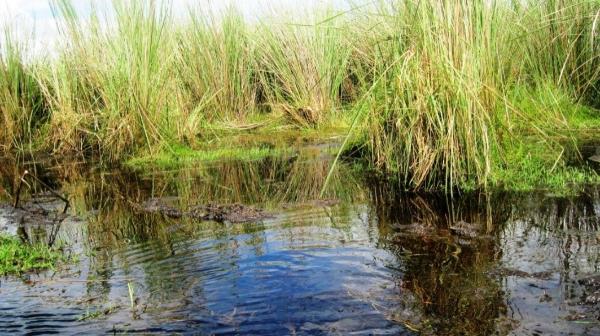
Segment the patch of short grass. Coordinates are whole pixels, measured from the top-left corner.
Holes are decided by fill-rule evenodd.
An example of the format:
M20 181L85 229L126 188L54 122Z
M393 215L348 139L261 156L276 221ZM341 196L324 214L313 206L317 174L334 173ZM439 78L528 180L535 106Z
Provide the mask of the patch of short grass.
M241 147L222 147L197 150L181 145L175 145L156 154L133 158L126 162L126 165L132 168L141 169L145 167L175 168L185 166L196 163L235 160L251 161L258 160L273 156L283 155L289 150L281 148L261 147L251 147L247 148Z
M8 236L0 233L0 276L11 275L18 275L29 272L39 270L53 269L59 261L64 259L63 254L59 251L43 244L30 245L22 242L17 238Z
M584 185L600 184L600 174L590 167L583 164L577 165L567 165L566 153L560 145L531 141L507 145L505 144L504 161L496 166L491 181L493 186L514 191L548 190L558 194L576 194Z
M271 124L265 123L264 119L256 118L243 125L233 125L225 123L212 123L205 126L212 131L202 137L201 142L190 144L183 144L177 143L166 145L157 153L134 156L126 162L126 166L136 169L143 169L148 167L170 169L201 162L232 161L253 161L278 156L288 156L301 150L306 146L331 143L341 142L348 129L346 120L342 118L326 121L319 128L300 128L275 122Z

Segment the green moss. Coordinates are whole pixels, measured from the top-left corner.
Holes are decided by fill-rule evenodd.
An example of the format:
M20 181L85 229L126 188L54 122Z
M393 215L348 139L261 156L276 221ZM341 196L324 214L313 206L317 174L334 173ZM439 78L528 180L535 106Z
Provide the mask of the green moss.
M267 147L225 147L210 149L196 150L180 145L176 145L162 151L157 154L138 157L128 160L125 165L134 168L143 168L149 166L165 168L176 168L200 162L211 162L231 160L239 160L250 161L263 159L270 156L283 155L287 150Z
M142 169L149 166L163 168L176 168L200 162L210 162L236 160L245 161L260 160L269 157L290 155L312 144L316 144L341 142L347 129L345 119L331 120L316 128L301 128L280 124L275 119L271 124L264 118L247 124L234 126L220 123L208 124L204 126L209 131L193 145L172 144L163 146L163 149L153 155L143 154L126 161L126 165L136 169Z
M0 234L0 275L17 275L36 270L53 269L59 261L64 260L62 253L45 245L40 244L34 245L25 244L21 242L16 238Z

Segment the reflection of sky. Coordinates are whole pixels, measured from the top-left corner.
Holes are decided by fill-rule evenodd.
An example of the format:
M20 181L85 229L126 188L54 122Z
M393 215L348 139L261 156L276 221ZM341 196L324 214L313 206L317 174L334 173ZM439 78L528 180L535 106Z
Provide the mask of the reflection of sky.
M56 20L52 12L50 4L53 0L0 0L0 26L3 27L8 23L17 28L22 37L34 35L37 47L46 47L52 44L57 35ZM231 0L227 1L219 0L158 0L171 3L174 15L180 17L186 14L189 6L196 6L208 9L209 8L217 12L231 5L238 8L250 21L276 13L284 12L294 14L294 19L301 19L302 15L298 15L298 13L312 8L332 5L339 7L346 5L346 0L280 0L276 1L268 0ZM106 0L98 1L72 0L73 4L81 15L85 16L90 10L90 3L94 3L98 7L109 2Z

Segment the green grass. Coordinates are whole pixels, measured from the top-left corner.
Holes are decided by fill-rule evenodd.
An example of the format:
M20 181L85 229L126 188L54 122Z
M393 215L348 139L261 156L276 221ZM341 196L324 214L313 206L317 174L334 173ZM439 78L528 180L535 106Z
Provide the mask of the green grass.
M233 7L218 15L193 7L185 20L176 20L163 2L114 0L107 9L92 9L89 19L78 16L69 0L53 0L52 5L61 25L59 42L54 57L32 57L25 45L7 30L0 48L0 116L6 127L0 128L0 151L17 151L32 148L47 153L100 157L103 162L126 162L138 166L154 164L169 166L224 159L254 159L275 154L271 149L249 145L238 149L221 138L293 128L323 137L330 126L341 125L347 135L346 144L356 145L371 168L395 177L407 190L450 190L464 186L481 189L518 180L518 172L546 171L549 176L529 179L537 184L564 185L586 171L568 167L560 155L581 138L597 139L600 122L600 16L598 0L452 1L383 0L344 12L327 9L297 15L300 19L287 16L249 23ZM542 143L552 159L535 158L525 148Z
M352 51L352 47L348 40L350 37L347 33L348 23L346 18L339 18L335 12L324 10L322 14L306 13L302 17L308 18L309 24L295 24L291 22L269 21L258 26L256 38L257 49L255 66L258 70L259 85L262 93L264 102L271 110L284 114L290 122L305 127L313 127L323 121L327 116L341 108L342 98L346 93L343 84L348 75L348 65Z
M575 194L587 185L600 184L600 174L591 168L584 165L570 166L566 164L565 159L567 155L560 146L544 143L537 143L532 141L515 144L505 144L504 163L500 163L495 167L492 179L492 184L497 187L509 190L521 191L546 190L561 194Z
M40 244L36 245L30 245L23 243L16 238L0 234L0 275L18 275L33 271L52 269L56 267L57 263L64 259L62 253L45 245Z
M182 26L176 37L179 48L176 54L175 66L182 89L183 106L186 122L184 131L186 136L191 137L197 132L198 121L207 120L212 121L221 119L232 120L243 120L257 110L257 103L256 68L253 63L256 45L252 42L251 30L244 20L241 14L234 9L230 9L220 21L214 14L195 9L190 14L190 21Z
M373 74L373 80L366 82L363 98L356 107L357 116L365 120L366 146L373 166L397 177L407 189L448 189L470 183L482 189L497 181L499 161L510 165L516 157L502 149L504 138L522 139L532 137L541 142L550 142L555 135L567 137L568 130L573 127L569 121L569 111L592 96L594 83L599 79L597 68L588 69L589 64L598 64L598 53L595 49L592 28L598 9L592 2L525 2L511 7L505 3L480 1L466 2L400 1L393 7L382 5L377 9L381 17L376 34L381 36L381 43L371 50L362 51L362 67ZM545 43L553 48L528 49L532 44ZM573 47L586 41L593 44L576 51ZM367 16L365 25L373 25L372 18Z
M126 165L135 169L154 168L161 168L168 169L187 166L197 163L206 163L222 161L256 161L271 157L285 158L312 145L317 146L321 144L334 144L341 141L348 128L345 120L341 118L325 121L317 128L301 128L281 122L281 120L269 120L253 117L243 124L215 123L207 124L206 129L210 131L203 140L195 145L184 145L176 144L166 145L155 154L139 154L126 161ZM329 155L335 155L334 151L329 151Z
M152 155L142 156L131 159L126 162L127 166L140 169L151 167L157 167L165 169L183 167L199 163L206 163L231 160L252 161L274 156L280 156L290 152L290 150L265 147L251 147L241 148L223 147L212 149L198 150L194 150L188 147L178 146L173 146L169 148Z
M48 110L39 85L35 77L40 68L39 64L26 59L29 48L28 41L18 41L14 31L9 27L4 27L3 38L0 42L0 122L2 126L0 130L0 152L20 148L31 139L38 135L37 129L48 119Z

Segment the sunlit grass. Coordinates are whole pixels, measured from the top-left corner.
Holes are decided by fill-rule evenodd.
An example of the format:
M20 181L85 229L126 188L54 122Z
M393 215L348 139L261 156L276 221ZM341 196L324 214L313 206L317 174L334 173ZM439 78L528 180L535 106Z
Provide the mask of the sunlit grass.
M101 157L103 162L121 162L136 157L164 158L167 152L170 161L192 156L205 158L240 156L225 148L217 155L199 151L224 132L214 127L221 124L237 133L265 127L311 129L318 133L334 124L343 124L350 142L360 150L371 167L394 177L407 189L451 189L465 185L485 188L498 182L498 167L509 167L513 157L505 143L534 140L546 144L558 161L542 168L552 173L561 164L562 146L581 134L593 138L598 125L600 100L600 8L595 0L497 1L422 1L410 0L384 1L342 12L329 9L249 23L234 7L217 14L193 6L183 20L176 21L169 7L160 2L116 0L102 8L93 8L89 17L78 16L69 0L52 1L55 15L60 19L60 41L52 57L30 60L26 47L7 30L0 51L0 116L5 127L0 128L0 149L8 151L28 146L43 152ZM174 145L197 152L193 155L166 150Z
M504 147L504 139L534 137L538 141L554 144L546 147L558 162L536 166L552 176L554 164L564 164L559 157L563 149L559 144L574 136L572 120L576 121L580 104L596 100L598 78L597 20L599 11L594 2L565 1L525 2L511 5L497 1L457 1L449 2L417 1L381 2L375 13L366 15L361 23L355 25L355 34L370 43L356 44L353 72L365 80L361 96L354 108L358 127L348 135L357 137L370 154L368 160L372 166L396 177L406 189L451 189L465 185L485 188L498 182L500 161L516 172L522 161L514 162ZM527 98L515 93L523 90ZM597 110L587 110L593 114L599 115Z
M163 168L164 169L179 168L197 164L208 163L218 161L240 160L247 161L251 161L263 159L269 157L285 155L286 152L292 152L285 149L281 149L265 147L250 147L246 148L242 147L233 148L229 147L224 147L212 149L194 150L188 147L176 146L172 146L152 155L146 155L134 158L126 162L128 166L136 168L142 168L150 166Z
M63 254L45 245L40 244L36 245L30 245L23 243L16 238L0 234L0 275L17 275L32 271L50 269L54 268L59 261L64 259Z
M40 87L36 77L41 65L27 59L28 53L28 41L20 41L11 27L4 27L3 36L0 42L0 152L20 147L38 134L36 129L48 119L46 103L42 96Z

